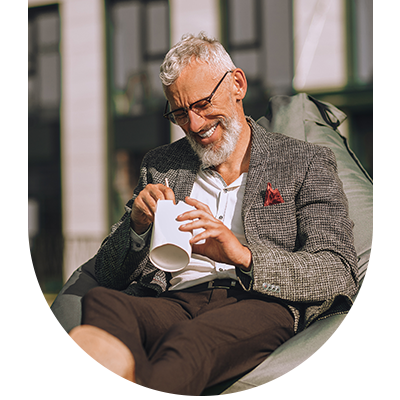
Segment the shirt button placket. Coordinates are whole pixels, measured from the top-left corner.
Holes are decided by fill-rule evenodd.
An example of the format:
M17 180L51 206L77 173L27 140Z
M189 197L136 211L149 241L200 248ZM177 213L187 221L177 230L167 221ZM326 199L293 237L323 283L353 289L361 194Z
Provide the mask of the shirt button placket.
M220 191L219 201L217 213L218 217L219 220L223 221L226 207L227 202L228 190L229 189L225 188L224 189Z

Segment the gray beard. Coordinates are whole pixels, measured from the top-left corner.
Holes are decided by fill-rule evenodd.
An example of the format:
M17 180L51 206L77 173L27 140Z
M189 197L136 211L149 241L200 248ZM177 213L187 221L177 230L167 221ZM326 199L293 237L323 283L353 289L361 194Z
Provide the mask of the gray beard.
M221 142L217 144L213 143L203 146L195 141L193 137L189 135L186 136L192 148L198 156L201 161L204 168L208 168L213 166L217 166L225 162L233 152L237 144L242 128L242 126L236 117L231 117L231 118L219 120L221 126L225 131Z

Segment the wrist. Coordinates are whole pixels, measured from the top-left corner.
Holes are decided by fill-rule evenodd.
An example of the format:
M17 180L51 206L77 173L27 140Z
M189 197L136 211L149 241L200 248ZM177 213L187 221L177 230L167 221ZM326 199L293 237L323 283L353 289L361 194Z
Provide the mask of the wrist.
M146 232L151 224L143 225L144 224L139 224L134 221L131 218L130 223L130 227L134 230L136 234L140 235Z
M243 254L243 257L240 263L235 265L238 267L243 270L243 271L248 272L251 270L252 264L252 254L248 247L244 246L243 247L245 250Z

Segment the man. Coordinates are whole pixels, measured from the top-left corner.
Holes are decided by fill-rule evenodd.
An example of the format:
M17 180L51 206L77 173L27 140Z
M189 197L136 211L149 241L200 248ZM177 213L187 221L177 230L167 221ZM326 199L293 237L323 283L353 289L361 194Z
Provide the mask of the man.
M126 212L103 243L96 257L96 276L102 287L91 290L83 299L82 325L72 330L69 334L86 352L106 367L125 378L154 389L177 394L199 395L205 388L248 372L288 339L317 319L348 311L358 287L352 224L348 217L347 202L337 173L334 155L329 149L268 132L244 114L242 101L246 94L247 84L244 72L234 66L229 56L219 43L201 34L197 37L189 35L171 49L164 60L160 75L168 101L165 116L184 130L186 137L174 143L151 151L143 160L139 184L126 207ZM192 258L184 270L170 274L157 269L149 260L149 237L158 200L185 201L195 209L178 216L182 231L192 232ZM169 187L163 184L168 178Z

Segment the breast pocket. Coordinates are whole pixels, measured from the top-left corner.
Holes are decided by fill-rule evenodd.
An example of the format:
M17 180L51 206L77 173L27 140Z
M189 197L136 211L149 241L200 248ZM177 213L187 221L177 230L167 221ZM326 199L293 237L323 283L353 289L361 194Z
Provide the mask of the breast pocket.
M248 216L249 229L263 242L267 243L269 242L289 250L294 250L297 232L296 209L295 202L293 201L266 206L255 206L250 209Z

